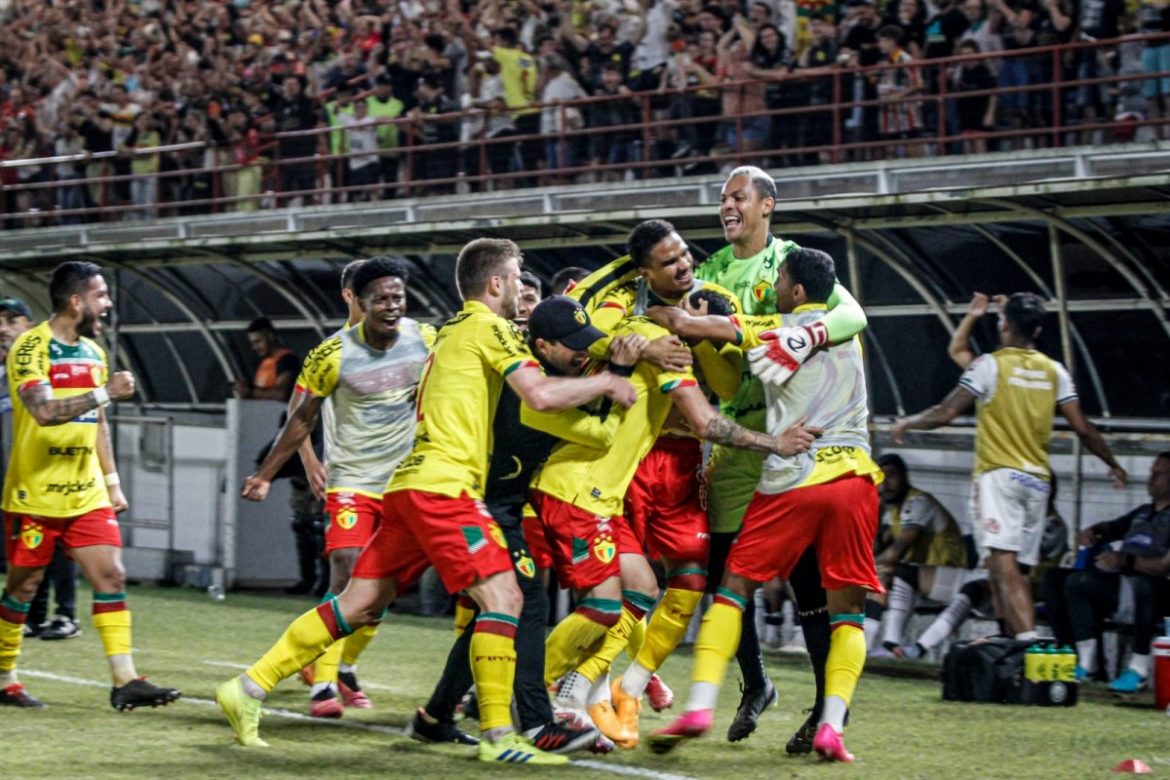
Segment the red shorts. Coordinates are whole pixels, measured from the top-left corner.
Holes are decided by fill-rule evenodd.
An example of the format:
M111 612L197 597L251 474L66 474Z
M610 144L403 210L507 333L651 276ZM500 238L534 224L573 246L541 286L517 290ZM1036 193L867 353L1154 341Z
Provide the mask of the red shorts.
M642 554L642 549L623 517L602 518L547 494L532 491L531 502L540 518L561 587L583 590L593 588L613 576L620 576L620 554Z
M626 514L632 531L652 558L665 558L678 563L689 562L707 565L710 541L708 517L701 501L699 473L702 467L701 443L694 439L661 436L640 464L627 491L625 501Z
M512 562L503 533L482 502L464 494L457 498L426 492L406 489L388 493L383 496L381 521L356 561L352 574L355 578L395 580L400 593L419 578L429 565L434 565L448 591L455 593L483 579L512 569Z
M539 517L532 515L524 515L522 519L523 534L529 551L537 569L549 569L553 567L553 555L548 543Z
M10 564L14 566L35 568L47 566L51 562L58 538L62 540L66 550L99 545L108 545L121 548L122 542L116 514L110 506L94 510L74 518L51 518L8 513L4 513L5 553Z
M727 563L727 571L756 582L765 582L776 576L786 580L807 546L815 544L823 587L830 590L858 586L877 593L885 592L876 574L873 545L878 523L879 502L877 489L870 478L849 475L828 483L795 489L779 494L755 494L746 512L742 529L732 546Z
M352 548L363 548L372 536L381 519L382 511L382 500L365 494L341 490L328 492L324 508L327 524L325 532L325 542L324 557L328 557L333 550Z

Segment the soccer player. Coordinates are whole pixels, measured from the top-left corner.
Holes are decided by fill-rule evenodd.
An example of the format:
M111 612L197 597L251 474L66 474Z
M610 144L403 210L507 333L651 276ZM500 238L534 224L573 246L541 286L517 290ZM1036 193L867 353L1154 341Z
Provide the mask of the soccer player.
M892 439L900 445L907 430L929 430L945 425L974 406L976 410L976 437L971 509L976 544L988 571L995 604L1009 631L1019 639L1035 639L1035 616L1030 584L1020 565L1037 565L1046 522L1050 474L1048 451L1055 409L1063 415L1086 447L1107 465L1118 484L1124 485L1127 475L1096 428L1084 417L1073 381L1064 366L1035 349L1045 313L1043 302L1035 293L1015 293L998 309L1001 348L972 361L953 390L937 405L896 422Z
M734 168L721 190L720 217L728 245L715 253L695 271L698 278L715 282L739 297L745 315L773 315L777 309L774 288L781 265L799 245L772 235L770 223L777 195L774 179L754 165ZM709 580L719 583L724 563L760 477L763 459L756 453L715 446L708 465L708 510L712 535ZM824 669L829 647L829 616L814 553L810 550L793 571L790 581L800 612L800 620L816 682L816 695L812 712L786 746L789 753L809 753L824 696ZM737 657L744 686L739 708L726 736L731 741L743 740L755 730L761 712L776 701L776 692L765 672L753 615L753 605L749 602ZM826 302L828 313L805 329L798 328L791 343L801 347L784 353L789 357L785 371L795 370L817 345L845 342L865 329L866 317L857 301L837 282ZM760 381L746 372L735 399L722 405L722 412L751 430L765 429L764 393ZM777 339L776 344L788 344L789 339Z
M131 372L117 372L108 378L105 353L95 340L102 330L101 319L113 305L99 265L71 260L54 268L49 287L53 313L50 319L18 336L7 355L8 386L13 397L14 453L6 473L3 499L6 550L9 564L5 589L0 595L0 704L28 707L42 706L17 680L16 665L29 606L60 538L93 587L93 622L104 648L113 678L110 703L117 710L165 705L179 698L179 690L157 686L138 675L131 653L131 621L125 594L125 574L121 560L121 540L116 514L128 508L116 469L104 408L112 401L128 399L134 395L135 380Z
M612 707L627 744L637 738L641 695L647 691L652 708L659 711L673 704L673 694L655 673L682 639L705 591L710 534L697 476L702 466L701 441L688 433L682 412L672 410L653 446L640 463L625 494L625 517L640 548L664 562L667 588L641 638L635 633L630 649L636 661L622 678L613 684ZM626 247L639 276L603 294L596 311L603 328L612 330L630 316L643 318L650 305L676 305L685 297L700 293L722 303L728 313L738 310L738 303L726 289L694 279L690 249L671 223L661 220L646 220L632 230ZM740 357L738 349L729 346L730 360L705 341L694 346L694 355L707 383L728 400L737 392L740 380ZM557 695L564 709L581 709L584 680L598 680L613 659L598 655L578 668L579 676L568 679ZM604 702L594 702L595 720L611 718ZM660 336L661 329L647 322L651 335ZM636 318L629 327L640 327Z
M291 412L267 457L245 481L241 494L249 500L263 501L279 468L305 443L328 399L332 409L328 431L325 551L331 568L329 592L322 601L326 604L346 587L360 551L372 535L381 515L381 492L398 463L409 451L415 428L414 394L434 337L434 328L406 317L408 271L402 262L384 256L362 261L349 280L362 316L360 322L331 336L310 352L295 386ZM330 646L311 669L310 714L315 717L341 718L344 706L366 709L372 706L355 676L357 659L376 633L376 626L367 626Z
M807 415L809 424L824 427L806 456L767 458L760 481L727 559L726 570L712 606L704 618L695 647L693 682L685 713L652 736L652 749L665 753L683 740L704 735L712 728L718 692L739 640L744 610L758 586L774 577L788 578L806 550L814 547L833 622L826 671L826 696L812 746L823 758L852 761L841 740L847 708L866 656L863 607L867 591L883 592L875 568L872 545L877 526L879 469L869 456L867 398L860 348L856 339L812 353L791 379L772 367L788 364L787 346L773 343L798 329L815 329L824 317L836 282L832 258L817 250L798 248L790 251L777 276L773 299L783 318L691 318L676 306L655 310L654 316L682 336L730 339L748 349L753 372L765 379L767 427L772 432L782 430L798 415ZM770 380L776 375L784 376L784 385Z
M516 317L521 258L519 249L511 240L479 239L466 244L456 261L456 283L464 302L463 309L442 328L419 384L414 447L392 476L383 497L382 520L357 560L344 593L297 618L273 647L245 673L219 686L217 700L242 745L265 745L257 733L261 703L267 692L356 628L378 622L388 604L432 563L450 592L466 589L481 609L471 637L471 664L479 698L483 739L478 747L480 760L556 764L568 759L536 749L512 731L510 709L515 667L514 637L522 600L502 533L481 503L492 444L490 426L503 382L507 382L526 404L541 412L578 406L603 395L626 407L633 404L636 392L627 380L607 372L586 378L544 377L511 319Z
M613 446L605 453L568 442L554 450L533 485L533 503L545 527L559 581L583 595L577 609L549 635L545 674L548 683L575 669L562 683L562 689L592 689L586 696L590 717L606 736L627 749L637 745L637 696L623 695L616 681L612 686L598 686L613 659L626 646L633 628L657 601L658 584L624 515L624 498L639 464L658 438L672 408L676 408L693 434L709 441L771 453L793 454L806 450L816 434L797 421L777 436L746 430L712 408L690 372L667 372L640 360L631 377L638 390L638 403L626 412ZM647 664L651 673L673 648L668 641L650 643L649 632L644 648L659 657ZM644 335L654 327L644 318L630 318L615 331L618 335L636 329ZM610 706L610 699L628 701L630 713L621 721ZM638 232L655 228L645 222L631 232L630 246L643 245ZM595 652L589 649L604 636L603 648ZM590 656L599 661L588 668L581 663ZM647 245L671 247L660 240Z
M529 271L521 271L521 292L518 304L517 316L514 321L517 326L524 329L534 308L542 299L540 279L534 274Z
M486 506L505 534L524 600L517 632L517 670L514 690L518 724L537 747L560 754L595 745L599 734L594 726L555 720L543 678L545 630L548 620L549 602L541 573L551 567L551 555L539 524L533 529L526 514L529 482L556 444L565 438L602 451L612 445L620 418L619 414L597 415L576 408L543 415L523 406L515 392L504 386L493 425L494 450L492 454L485 498ZM553 296L534 308L527 332L528 345L546 373L555 376L581 376L589 360L588 348L605 335L593 326L579 303L567 297ZM407 731L419 741L473 744L477 742L454 725L455 708L472 681L468 657L470 634L462 629L470 620L462 618L458 637L449 655L443 675L427 705L418 710ZM610 341L610 367L617 371L633 367L646 340L633 334Z

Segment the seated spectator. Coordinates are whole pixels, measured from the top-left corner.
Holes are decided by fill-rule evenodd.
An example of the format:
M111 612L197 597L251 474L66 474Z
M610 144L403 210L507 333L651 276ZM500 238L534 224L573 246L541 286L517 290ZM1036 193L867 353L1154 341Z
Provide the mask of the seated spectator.
M1116 519L1091 526L1081 532L1077 542L1083 547L1098 551L1086 569L1077 571L1059 570L1051 571L1046 583L1050 619L1058 640L1076 645L1079 680L1098 671L1097 642L1102 622L1117 611L1124 578L1133 588L1133 642L1131 656L1126 670L1109 685L1110 690L1119 693L1133 693L1147 688L1151 671L1151 644L1162 628L1162 617L1170 612L1170 510L1170 450L1159 454L1152 463L1147 488L1152 503L1144 504Z
M911 486L907 465L898 454L888 453L877 459L886 477L880 488L883 507L882 534L888 534L889 543L877 557L879 575L890 584L886 610L882 622L882 645L898 658L917 658L947 637L966 617L971 608L982 600L981 594L988 594L985 571L975 569L974 545L969 534L964 534L956 521L934 496ZM915 647L903 649L902 640L905 626L919 596L937 604L948 605L939 619L919 640Z

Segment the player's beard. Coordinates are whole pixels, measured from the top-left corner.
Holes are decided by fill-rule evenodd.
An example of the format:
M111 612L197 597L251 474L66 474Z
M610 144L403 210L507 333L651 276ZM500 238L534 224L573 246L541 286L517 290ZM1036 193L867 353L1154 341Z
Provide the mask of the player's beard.
M518 294L512 297L501 300L501 316L506 319L513 320L517 318L519 311L519 297Z
M97 337L98 321L98 317L91 311L87 310L83 315L77 326L77 331L79 335L92 339Z

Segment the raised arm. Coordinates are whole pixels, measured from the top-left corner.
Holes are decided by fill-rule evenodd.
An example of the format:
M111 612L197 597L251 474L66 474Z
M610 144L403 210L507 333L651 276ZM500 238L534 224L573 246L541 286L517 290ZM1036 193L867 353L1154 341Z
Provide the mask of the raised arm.
M968 310L957 327L948 345L947 352L949 357L962 369L966 369L976 357L970 346L971 334L975 325L987 312L990 300L985 293L975 292L972 297Z

